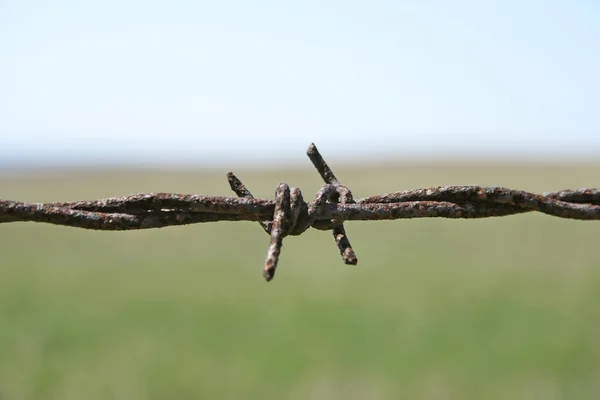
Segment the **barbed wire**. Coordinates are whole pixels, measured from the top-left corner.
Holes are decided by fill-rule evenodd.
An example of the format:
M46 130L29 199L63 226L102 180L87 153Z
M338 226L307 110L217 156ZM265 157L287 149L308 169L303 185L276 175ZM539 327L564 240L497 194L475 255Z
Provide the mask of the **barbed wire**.
M379 195L355 200L350 189L340 183L324 160L315 145L311 144L306 153L325 182L313 201L305 202L300 189L281 183L277 186L274 200L255 197L232 172L226 174L231 188L238 197L215 196L169 193L148 193L86 201L42 203L30 203L0 199L0 223L24 221L40 222L96 230L134 230L219 221L257 221L271 238L263 272L264 278L269 282L274 276L281 251L283 237L303 234L310 227L321 230L331 230L344 262L354 266L358 261L345 230L344 221L388 220L432 217L451 218L480 218L497 217L536 211L556 217L583 220L600 220L600 188L553 191L542 195L500 187L470 186L449 186L417 189Z

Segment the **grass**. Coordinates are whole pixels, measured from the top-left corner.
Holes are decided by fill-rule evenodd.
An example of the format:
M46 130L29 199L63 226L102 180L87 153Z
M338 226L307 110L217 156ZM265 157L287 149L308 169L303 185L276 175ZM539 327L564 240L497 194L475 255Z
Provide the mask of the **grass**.
M29 223L0 224L0 399L138 399L257 398L316 399L410 398L429 399L593 399L600 388L600 223L571 221L535 214L483 220L428 219L348 224L347 229L360 261L357 267L344 266L329 232L312 231L286 239L276 280L266 285L260 276L269 237L253 223L218 223L133 232L99 232ZM335 171L358 197L407 188L454 184L498 185L539 192L596 185L600 167L484 166L451 166L384 165ZM0 178L1 197L29 201L77 200L152 191L229 195L224 173L181 171L55 171L40 175L16 175ZM256 196L270 197L280 180L302 188L306 199L322 185L309 166L305 171L236 171Z

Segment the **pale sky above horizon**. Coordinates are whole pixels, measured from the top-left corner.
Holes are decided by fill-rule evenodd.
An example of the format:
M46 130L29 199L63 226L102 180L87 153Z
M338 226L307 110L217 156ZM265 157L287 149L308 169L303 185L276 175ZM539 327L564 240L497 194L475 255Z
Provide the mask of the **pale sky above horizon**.
M225 162L230 159L260 162L288 157L304 162L306 148L312 141L333 158L364 151L372 157L466 156L489 153L499 157L552 154L596 156L600 151L600 2L596 1L393 1L170 1L33 1L1 0L0 9L0 164L81 162L130 163L158 161Z

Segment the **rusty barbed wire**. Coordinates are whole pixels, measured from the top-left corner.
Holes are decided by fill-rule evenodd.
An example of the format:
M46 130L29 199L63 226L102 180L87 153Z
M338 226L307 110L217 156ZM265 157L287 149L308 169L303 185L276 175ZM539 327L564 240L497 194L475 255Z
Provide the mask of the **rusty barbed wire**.
M215 196L169 193L149 193L87 201L40 203L28 203L0 199L0 223L24 221L40 222L96 230L134 230L219 221L257 221L271 238L263 272L264 277L268 282L274 277L284 237L303 234L310 227L321 230L331 230L344 262L355 266L358 261L345 230L344 221L388 220L432 217L451 218L483 218L505 216L535 211L557 217L581 220L600 220L600 188L553 191L542 195L500 187L468 186L450 186L416 189L379 195L355 200L350 189L340 183L324 160L315 145L310 144L307 155L325 182L312 202L305 202L300 190L281 182L277 187L274 200L255 197L231 171L227 175L231 189L238 197Z

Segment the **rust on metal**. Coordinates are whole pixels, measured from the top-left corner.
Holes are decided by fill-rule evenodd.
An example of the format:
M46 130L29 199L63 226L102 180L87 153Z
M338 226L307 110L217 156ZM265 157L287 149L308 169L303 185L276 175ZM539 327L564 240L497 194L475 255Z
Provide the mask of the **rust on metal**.
M350 189L340 183L315 146L311 144L306 152L325 183L311 203L304 201L301 191L284 183L278 184L275 200L254 197L239 179L230 171L227 176L231 189L238 197L167 193L147 193L87 201L44 203L29 203L0 199L0 223L33 221L96 230L134 230L219 221L257 221L271 238L263 271L266 281L273 279L278 264L284 237L301 235L309 228L331 231L345 264L356 265L358 260L348 238L344 225L345 221L391 220L413 218L482 218L506 216L535 211L556 217L580 220L600 220L600 188L586 188L545 193L541 195L502 187L464 186L448 186L416 189L379 195L355 200Z

